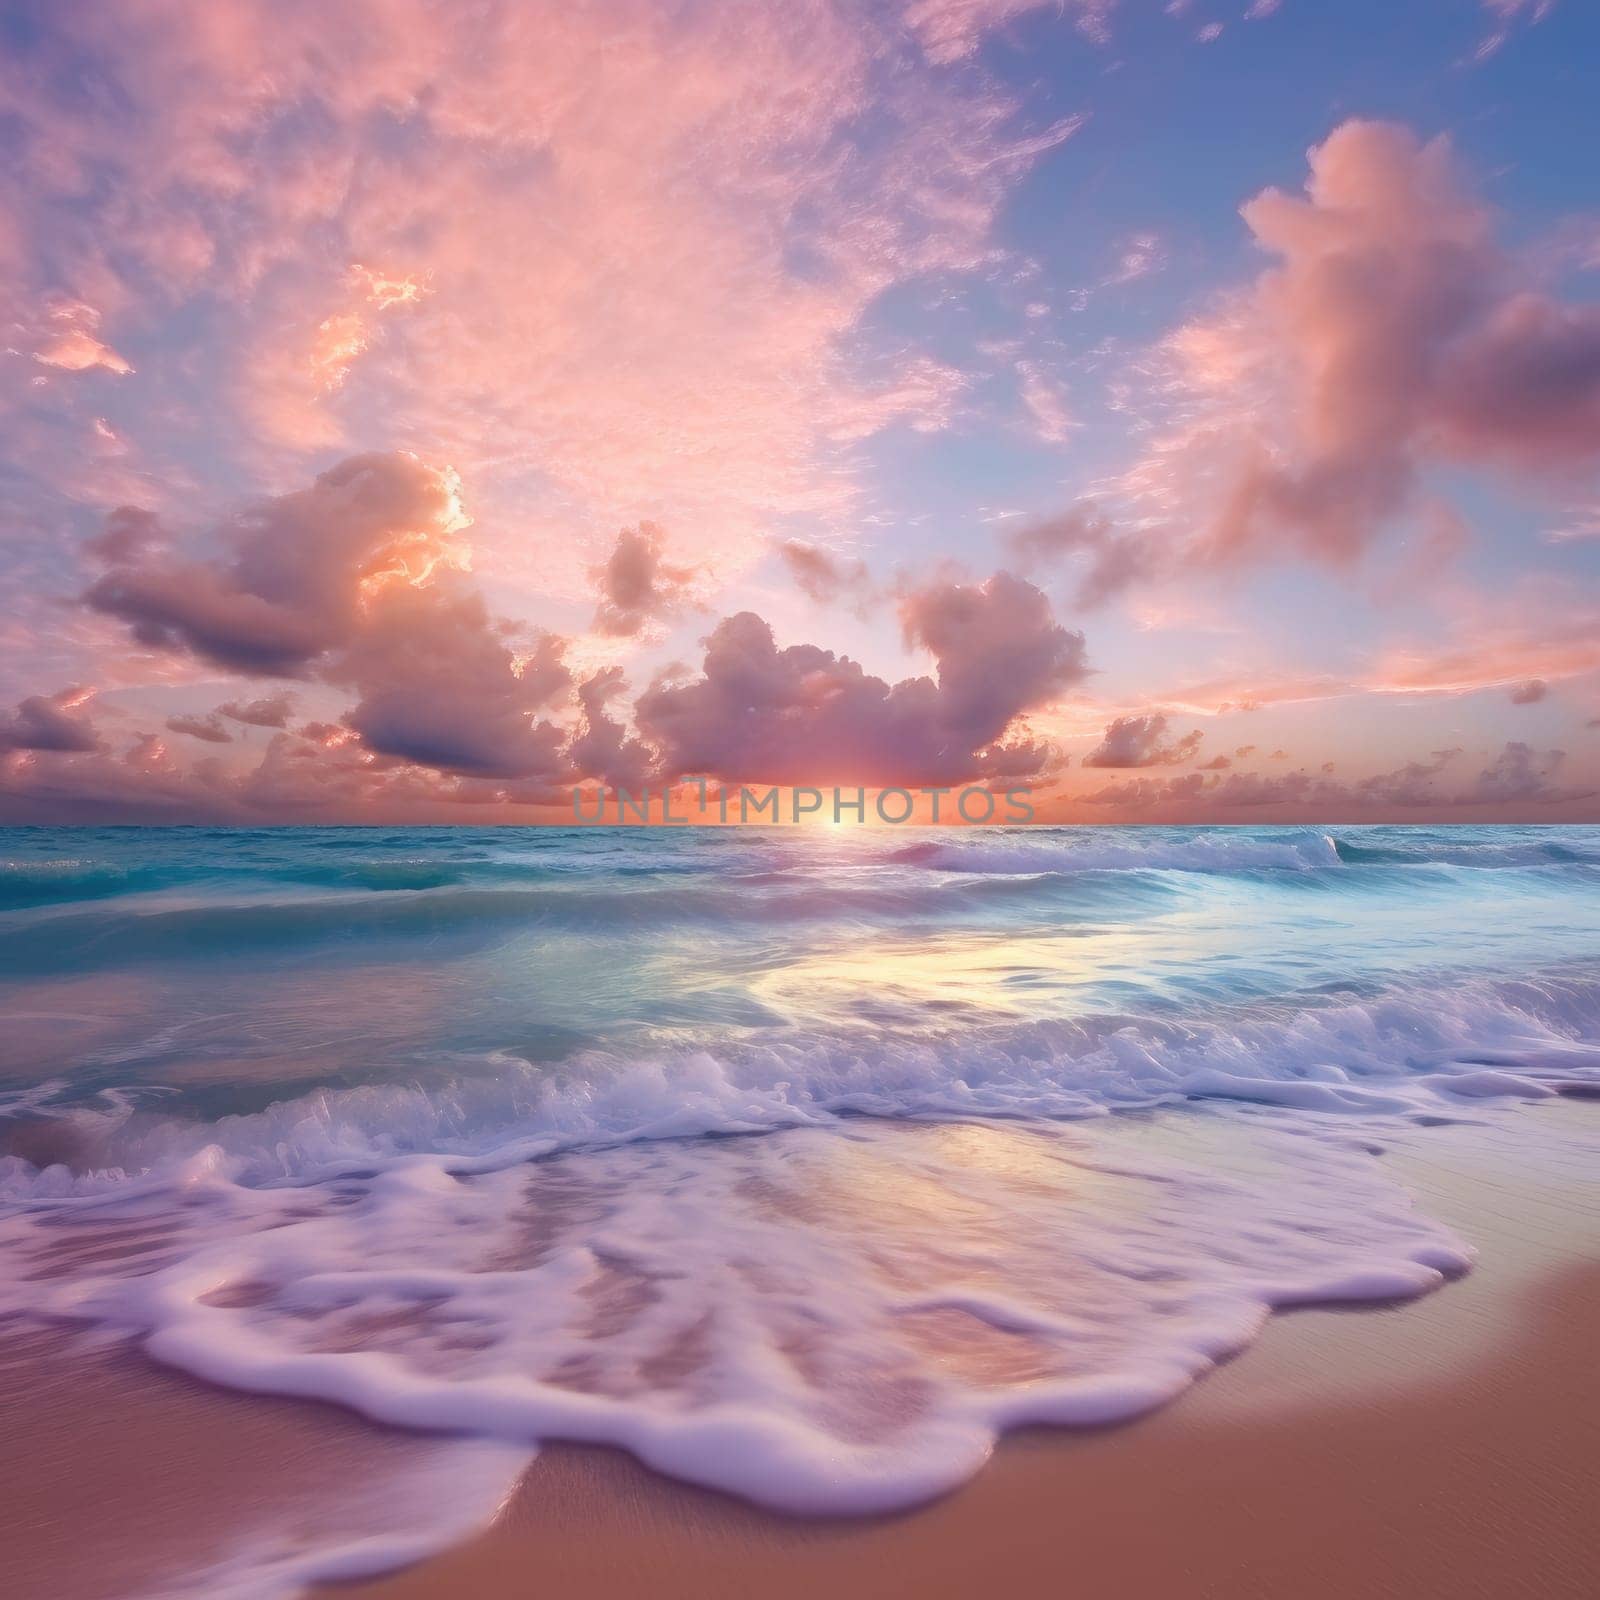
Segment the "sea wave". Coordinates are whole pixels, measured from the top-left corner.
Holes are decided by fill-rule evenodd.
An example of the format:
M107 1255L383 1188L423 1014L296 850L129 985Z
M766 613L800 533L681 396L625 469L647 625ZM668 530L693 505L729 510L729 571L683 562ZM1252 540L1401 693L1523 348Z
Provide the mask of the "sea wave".
M1600 828L1569 827L1561 830L1562 837L1533 837L1508 841L1458 838L1450 829L1398 829L1375 831L1369 835L1335 838L1338 855L1344 863L1356 866L1427 865L1485 870L1549 867L1600 866ZM1543 830L1526 830L1536 834Z
M0 860L0 912L107 899L180 894L266 895L278 886L302 886L310 890L384 892L434 889L475 883L519 884L545 881L556 875L553 866L535 861L456 862L429 857L364 859L358 856L342 861L286 860L177 863L161 862L132 867L98 859Z
M633 1116L651 1137L532 1162L399 1155L322 1182L249 1188L233 1180L220 1153L199 1151L159 1195L138 1186L93 1207L30 1209L0 1220L0 1314L19 1308L133 1334L152 1357L229 1388L335 1401L388 1424L529 1445L554 1437L624 1447L660 1471L794 1513L863 1514L894 1511L950 1490L981 1468L1001 1431L1031 1423L1100 1425L1169 1401L1216 1361L1251 1342L1275 1306L1417 1295L1467 1267L1471 1252L1444 1229L1411 1211L1404 1195L1354 1143L1249 1128L1243 1169L1206 1162L1202 1129L1178 1153L1149 1150L1111 1125L944 1119L927 1123L827 1119L750 1139L661 1137L772 1121L770 1108L703 1067L703 1111L680 1079L663 1122L654 1074L576 1113L581 1124Z
M1032 839L1010 829L997 837L974 833L955 840L922 841L888 853L887 860L944 871L970 873L1028 873L1146 871L1226 873L1261 870L1303 871L1342 865L1341 849L1331 834L1315 831L1268 839L1222 830L1197 832L1184 839L1153 833L1147 837L1103 838L1097 830L1058 830Z
M916 884L876 880L830 881L818 876L778 873L762 878L728 877L724 882L621 885L430 887L408 884L409 893L319 894L301 897L252 895L130 904L121 900L87 909L63 907L0 921L0 966L16 975L289 948L330 940L356 949L363 940L460 935L470 939L500 938L522 926L552 934L611 934L677 927L719 928L870 919L884 927L1052 893L1049 886L1018 882ZM1082 891L1073 899L1077 915L1127 900L1130 888L1113 897ZM1163 892L1156 886L1138 896L1146 900ZM1059 914L1070 919L1075 910L1063 904Z
M1600 1091L1600 978L1592 835L1581 830L1147 829L992 830L919 839L873 831L617 836L460 829L7 838L29 899L0 916L0 994L12 1002L0 1120L0 1312L77 1320L138 1339L155 1358L236 1389L322 1397L394 1424L528 1446L551 1436L617 1444L667 1472L792 1511L883 1512L949 1489L974 1472L1007 1427L1113 1421L1159 1404L1252 1337L1276 1305L1421 1293L1466 1267L1470 1251L1411 1205L1371 1152L1440 1124L1538 1122L1533 1103Z
M0 1203L47 1204L183 1180L196 1166L251 1185L322 1180L418 1155L441 1155L464 1171L494 1167L577 1147L832 1124L842 1117L1087 1117L1196 1099L1242 1101L1325 1113L1426 1114L1498 1095L1526 1099L1600 1090L1600 981L1578 970L1523 980L1404 985L1376 994L1311 996L1293 1009L1280 1001L1174 1021L1108 1016L888 1037L789 1028L716 1047L669 1047L635 1058L589 1049L552 1067L500 1051L465 1060L444 1083L389 1082L316 1092L210 1122L162 1114L160 1085L102 1092L97 1103L74 1099L66 1081L34 1088L12 1113L57 1123L50 1146L71 1156L44 1167L14 1155L0 1158Z

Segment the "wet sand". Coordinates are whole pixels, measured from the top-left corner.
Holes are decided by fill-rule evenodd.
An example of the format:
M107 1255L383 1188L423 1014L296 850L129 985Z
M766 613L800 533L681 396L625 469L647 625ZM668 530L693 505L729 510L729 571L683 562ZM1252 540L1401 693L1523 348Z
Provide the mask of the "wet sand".
M1081 1593L1099 1600L1225 1596L1567 1597L1591 1594L1600 1559L1600 1173L1594 1161L1600 1104L1535 1107L1506 1129L1443 1128L1413 1135L1390 1157L1430 1210L1479 1245L1479 1268L1426 1300L1389 1309L1309 1309L1275 1318L1258 1344L1165 1410L1129 1426L1090 1432L1036 1431L1006 1439L981 1477L939 1504L893 1519L808 1523L662 1480L616 1452L547 1446L492 1529L385 1581L325 1587L324 1600L444 1600L448 1597L934 1595ZM12 1329L0 1351L0 1401L8 1442L0 1457L0 1594L96 1600L161 1589L159 1574L205 1561L255 1531L339 1502L354 1480L378 1488L434 1447L322 1406L225 1394L156 1367L129 1350L85 1356L50 1334Z
M157 1365L127 1346L89 1345L53 1326L11 1323L0 1328L0 1596L15 1600L114 1600L162 1593L185 1574L225 1561L243 1546L261 1544L288 1556L309 1537L319 1544L341 1540L350 1515L362 1515L363 1503L403 1489L411 1472L425 1469L447 1443L376 1428L339 1408L291 1400L264 1400L212 1388Z
M1392 1308L1305 1310L1274 1318L1260 1342L1164 1411L1126 1426L1087 1433L1037 1430L1004 1440L984 1474L942 1503L896 1519L818 1524L779 1518L658 1478L618 1453L556 1446L542 1452L500 1523L474 1542L381 1583L324 1590L327 1600L444 1600L448 1597L695 1597L1076 1595L1102 1600L1391 1596L1408 1600L1592 1596L1600 1558L1600 1178L1592 1159L1600 1105L1566 1105L1531 1112L1515 1132L1430 1129L1393 1156L1429 1210L1462 1230L1482 1252L1474 1273L1423 1300Z
M1599 1565L1600 1409L1592 1363L1600 1310L1600 1269L1563 1275L1547 1285L1531 1311L1524 1348L1414 1396L1296 1407L1271 1417L1201 1418L1181 1411L1098 1438L1020 1437L1006 1442L983 1477L937 1507L883 1524L812 1527L776 1520L655 1480L624 1458L564 1450L535 1465L503 1524L471 1545L386 1582L323 1592L382 1600L441 1600L447 1596L716 1597L1062 1595L1170 1600L1186 1597L1495 1597L1590 1597ZM1337 1336L1321 1342L1337 1358Z

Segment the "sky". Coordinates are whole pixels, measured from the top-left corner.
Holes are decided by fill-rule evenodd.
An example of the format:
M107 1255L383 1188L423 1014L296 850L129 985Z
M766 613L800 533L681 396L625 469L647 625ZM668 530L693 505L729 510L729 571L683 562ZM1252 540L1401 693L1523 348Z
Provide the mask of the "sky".
M1600 143L1600 8L1575 0L349 0L0 0L0 822L567 822L575 791L728 785L1028 788L1040 821L1600 821Z

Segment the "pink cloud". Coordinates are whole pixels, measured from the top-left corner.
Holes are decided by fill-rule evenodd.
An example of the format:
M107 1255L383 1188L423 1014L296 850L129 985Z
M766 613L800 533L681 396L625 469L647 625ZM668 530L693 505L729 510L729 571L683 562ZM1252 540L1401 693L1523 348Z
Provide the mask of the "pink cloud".
M496 624L480 596L451 582L423 588L393 583L378 593L348 648L326 669L329 682L354 687L359 698L344 719L371 752L439 770L480 776L522 778L564 772L565 732L550 721L533 722L533 715L564 694L572 680L564 661L564 642L546 634L537 639L530 654L518 659L509 629Z
M372 772L398 766L459 779L455 797L535 799L588 776L615 783L650 769L810 782L821 772L918 783L944 777L1033 775L1045 769L1054 753L1015 726L1023 714L1071 688L1087 674L1083 637L1058 625L1038 588L1004 572L979 585L944 579L904 593L899 611L907 645L933 657L938 675L889 686L844 657L806 645L779 651L765 622L749 613L724 620L710 637L700 680L656 683L634 706L641 739L607 709L622 687L619 671L600 671L577 685L577 720L567 714L574 685L562 639L497 619L459 571L470 559L457 480L412 456L354 457L320 475L310 487L260 503L226 525L224 548L213 560L190 560L146 540L98 542L115 562L84 596L91 610L120 619L146 647L256 675L305 677L354 696L341 718L356 747L307 725L308 743L343 755L335 769L275 741L259 785L280 796L295 773L315 772L318 794L336 769L367 793ZM681 577L662 567L653 529L622 536L615 560L601 573L606 605L626 619L653 613ZM212 743L231 742L223 719L279 727L289 719L289 696L279 694L168 719L169 730Z
M723 620L708 638L701 674L688 682L660 681L639 697L634 711L641 733L658 747L663 771L776 783L850 783L915 786L983 777L1036 775L1051 761L1049 748L1026 737L1005 741L1017 718L1080 681L1088 673L1082 636L1057 625L1041 592L1022 580L1001 572L981 585L940 582L906 596L901 613L909 644L927 649L937 662L937 680L921 676L889 685L847 658L809 644L778 649L768 623L748 611Z
M1277 675L1264 671L1228 675L1156 693L1150 697L1165 710L1182 715L1199 716L1255 711L1271 705L1308 703L1358 692L1359 684L1333 674Z
M1564 816L1600 795L1596 787L1559 782L1565 751L1537 751L1525 743L1512 741L1469 781L1451 786L1446 779L1463 752L1453 747L1358 780L1332 780L1330 763L1316 776L1304 770L1281 774L1233 773L1222 779L1195 772L1180 777L1131 779L1082 795L1078 802L1095 808L1157 814L1168 820L1215 821L1261 813L1289 816L1438 815L1465 808L1491 813L1503 820L1537 817L1552 808L1563 808Z
M787 540L780 544L779 553L796 585L810 598L823 605L832 605L848 597L864 602L869 592L869 577L865 563L859 560L845 560L818 546L799 540Z
M32 696L23 700L12 714L0 716L0 754L10 751L86 752L99 748L99 738L81 709L92 694L91 690L73 687L48 696Z
M1205 775L1208 768L1176 778L1128 780L1082 796L1083 804L1139 811L1158 810L1200 820L1261 810L1290 811L1323 816L1379 810L1386 813L1416 808L1433 808L1464 803L1462 797L1442 791L1436 781L1461 753L1459 749L1436 750L1426 761L1414 761L1349 783L1330 780L1332 764L1325 763L1319 776L1303 770L1282 774L1236 771L1224 777ZM1519 798L1540 803L1550 798L1529 792Z
M626 689L620 669L612 667L597 672L580 684L576 692L584 718L568 752L572 767L609 788L621 788L638 795L646 788L654 762L653 753L641 741L628 735L622 722L610 715L608 704Z
M1459 803L1497 805L1546 805L1592 798L1597 792L1593 787L1563 786L1555 780L1566 759L1566 751L1556 749L1540 752L1520 741L1507 742L1494 761L1479 774L1472 788L1459 797Z
M221 667L261 675L300 676L360 630L370 594L378 584L423 582L438 564L464 558L455 536L466 526L455 478L402 453L354 457L319 475L313 487L266 501L239 517L222 535L229 554L220 560L193 561L136 555L114 562L83 596L89 607L128 623L137 641L150 647L187 650Z
M1063 444L1072 436L1077 424L1062 386L1048 375L1036 361L1025 360L1018 363L1019 395L1034 432L1039 439L1048 444Z
M1211 716L1364 695L1411 697L1437 695L1458 696L1503 689L1515 704L1532 704L1548 696L1551 684L1600 672L1600 620L1590 607L1567 604L1552 585L1522 584L1513 597L1454 591L1444 614L1448 638L1435 645L1392 645L1378 649L1372 661L1348 674L1275 672L1269 666L1151 692L1146 702L1170 715Z
M164 725L168 730L210 743L232 743L232 735L216 714L200 716L186 714L169 717Z
M1431 465L1462 462L1555 483L1586 475L1600 462L1600 309L1561 304L1530 286L1529 271L1494 242L1489 212L1464 183L1447 141L1423 142L1394 124L1350 120L1310 152L1311 173L1304 198L1270 188L1242 207L1247 226L1276 264L1217 311L1180 327L1164 342L1161 404L1169 420L1150 451L1119 480L1124 513L1165 565L1259 560L1288 548L1337 566L1354 563L1386 527L1416 510L1421 476Z
M294 698L289 692L279 692L247 701L239 700L229 701L217 707L217 715L248 725L280 729L285 727L294 705Z
M666 617L683 605L692 571L667 565L662 558L664 537L659 527L645 522L635 529L622 529L609 560L594 573L601 595L594 622L595 632L616 636L638 635L649 621Z
M1377 692L1394 694L1469 693L1488 688L1516 688L1536 681L1544 684L1600 671L1600 618L1583 609L1558 612L1528 624L1507 621L1497 614L1504 607L1489 607L1481 614L1474 610L1458 620L1457 631L1465 642L1432 651L1411 648L1386 652L1366 677L1366 686Z
M1082 503L1051 517L1027 523L1006 537L1008 549L1024 570L1032 571L1081 558L1077 604L1085 609L1097 606L1149 569L1150 553L1141 540L1118 533L1107 516L1093 504Z
M740 8L627 0L580 8L548 0L461 9L413 0L351 0L335 8L274 0L164 0L150 6L53 8L30 46L39 65L10 105L28 178L16 234L24 280L60 275L77 302L136 313L168 340L166 371L221 366L211 422L220 447L268 483L304 469L306 455L372 439L413 444L470 474L502 577L571 601L583 596L603 531L647 521L695 531L696 556L729 577L749 567L779 519L801 516L839 525L859 504L858 440L886 427L943 428L967 378L922 350L870 358L857 334L871 306L894 285L994 267L993 219L1018 178L1080 125L1018 126L1017 103L980 76L933 69L896 6L838 0ZM46 86L68 78L104 86L67 107Z
M98 337L97 332L101 319L100 313L90 306L79 302L68 302L56 306L47 313L38 334L34 357L39 364L75 373L99 368L122 377L134 370L125 359Z
M119 565L140 561L166 541L156 514L131 504L116 508L107 515L102 531L86 542L85 549L91 555L109 565Z
M1157 713L1140 716L1118 717L1107 726L1103 740L1083 760L1083 766L1094 768L1131 768L1181 764L1193 758L1204 738L1200 730L1194 730L1179 739L1169 739L1167 717Z
M226 555L208 562L145 554L116 564L85 593L87 606L123 620L146 647L186 653L246 675L316 677L357 695L344 720L370 754L456 774L520 779L564 772L566 732L534 714L564 697L571 684L561 639L498 620L453 569L470 559L462 534L468 524L455 477L402 453L353 457L319 476L311 487L258 504L229 525ZM286 723L290 700L278 694L220 708L231 719L273 727ZM174 730L218 742L228 737L216 717L173 719Z
M1104 42L1109 36L1108 22L1118 0L912 0L903 13L906 24L918 36L930 59L941 64L957 61L975 52L986 34L1002 28L1009 21L1049 5L1072 15L1079 31L1094 42Z

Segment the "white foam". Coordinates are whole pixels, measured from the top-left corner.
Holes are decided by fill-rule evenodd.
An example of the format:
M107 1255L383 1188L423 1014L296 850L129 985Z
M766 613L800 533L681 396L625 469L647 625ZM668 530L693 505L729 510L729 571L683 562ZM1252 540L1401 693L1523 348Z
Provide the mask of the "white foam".
M980 1468L1001 1430L1029 1423L1094 1424L1127 1417L1171 1399L1216 1360L1250 1342L1274 1304L1421 1293L1468 1263L1467 1248L1411 1209L1372 1159L1335 1142L1252 1135L1253 1175L1147 1155L1126 1125L843 1123L745 1139L644 1142L461 1177L439 1155L397 1159L374 1177L306 1188L247 1189L217 1172L191 1175L180 1206L142 1198L80 1214L68 1229L22 1214L0 1226L10 1294L41 1310L135 1333L155 1358L230 1388L333 1400L387 1423L527 1446L551 1437L616 1445L674 1476L794 1512L859 1514L907 1507L953 1488ZM132 1215L145 1231L142 1254L119 1260L115 1242ZM77 1264L67 1276L23 1279L66 1250Z
M216 1171L250 1185L316 1180L421 1154L447 1156L456 1170L480 1170L580 1146L830 1125L843 1115L1085 1117L1203 1097L1360 1114L1426 1111L1461 1096L1538 1096L1564 1085L1600 1085L1600 987L1580 975L1517 983L1408 988L1291 1009L1275 1003L1176 1022L1109 1018L962 1029L946 1036L770 1030L758 1041L628 1059L591 1051L554 1068L499 1054L462 1060L460 1076L440 1087L393 1083L314 1093L210 1124L160 1114L160 1094L143 1090L144 1109L132 1116L127 1096L103 1094L103 1110L69 1102L60 1109L84 1147L75 1170L0 1157L0 1202L50 1205L183 1184ZM51 1114L48 1085L27 1099L32 1116Z
M154 1358L232 1389L331 1400L398 1427L466 1435L493 1447L471 1492L419 1517L283 1550L253 1545L197 1592L251 1597L408 1560L481 1514L494 1480L547 1438L618 1445L662 1472L793 1512L889 1512L949 1491L980 1469L1003 1430L1036 1422L1089 1426L1159 1406L1256 1335L1274 1306L1417 1295L1468 1265L1467 1246L1421 1216L1364 1147L1400 1121L1600 1082L1600 990L1579 975L1236 1009L1200 1020L1051 1022L911 1037L768 1031L761 1043L627 1060L588 1054L555 1071L503 1056L479 1060L447 1087L388 1085L318 1093L208 1125L171 1118L156 1098L60 1104L98 1158L88 1171L0 1163L12 1213L0 1218L0 1310L69 1318L139 1339ZM1181 1158L1148 1143L1149 1121L1107 1112L1198 1101L1182 1108ZM41 1090L22 1108L37 1118L57 1103Z

